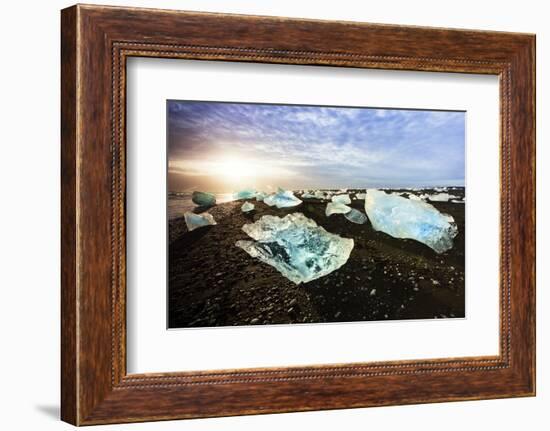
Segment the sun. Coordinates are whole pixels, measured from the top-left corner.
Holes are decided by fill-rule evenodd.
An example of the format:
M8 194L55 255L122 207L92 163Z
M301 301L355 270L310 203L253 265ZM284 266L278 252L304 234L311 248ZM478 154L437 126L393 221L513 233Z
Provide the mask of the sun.
M252 161L243 158L239 159L235 158L231 158L227 159L223 159L216 163L215 171L218 175L230 180L238 180L246 178L252 178L257 177L258 173L257 165Z

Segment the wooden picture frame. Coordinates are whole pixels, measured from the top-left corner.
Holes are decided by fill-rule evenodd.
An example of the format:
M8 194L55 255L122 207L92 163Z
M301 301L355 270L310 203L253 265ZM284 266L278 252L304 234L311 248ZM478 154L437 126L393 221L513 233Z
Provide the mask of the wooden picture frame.
M76 5L62 11L61 43L62 171L62 236L61 417L65 422L81 425L360 407L525 396L535 395L535 35L386 25L109 7ZM126 59L133 56L309 65L327 65L344 67L491 74L500 76L501 164L500 355L492 357L469 357L320 366L128 375L126 371L125 272L125 124Z

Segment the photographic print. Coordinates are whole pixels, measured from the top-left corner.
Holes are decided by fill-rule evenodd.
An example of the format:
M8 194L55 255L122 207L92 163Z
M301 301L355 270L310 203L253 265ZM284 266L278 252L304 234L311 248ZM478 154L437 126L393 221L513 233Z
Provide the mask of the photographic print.
M454 111L167 100L168 328L178 328L374 321L465 317L465 111Z

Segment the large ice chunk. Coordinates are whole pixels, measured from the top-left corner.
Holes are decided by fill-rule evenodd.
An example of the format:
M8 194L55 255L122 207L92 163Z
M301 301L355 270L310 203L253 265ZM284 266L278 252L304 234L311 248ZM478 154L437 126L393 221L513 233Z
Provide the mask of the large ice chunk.
M197 214L190 212L185 212L184 215L185 220L188 230L191 231L198 228L210 225L215 225L217 224L214 218L211 214L207 213Z
M293 207L298 205L302 203L302 201L294 195L292 191L282 190L284 189L279 188L277 192L268 196L263 199L264 203L270 206L275 206L278 208L282 208Z
M347 204L351 204L351 200L348 194L341 194L333 196L332 197L332 202L336 203Z
M336 234L330 233L300 212L287 215L283 218L269 215L264 216L254 223L244 225L241 229L256 241L240 240L235 243L251 256L274 267L285 277L297 284L308 282L326 275L339 268L347 262L354 245L353 239L343 238Z
M192 200L196 205L210 207L208 206L212 206L216 204L216 200L215 195L206 192L194 191L192 194Z
M367 216L363 213L360 211L353 208L351 208L350 211L344 214L345 218L350 221L357 224L364 224L367 220Z
M351 211L351 207L348 206L342 203L328 202L326 208L325 213L327 217L333 214L345 214Z
M256 197L257 192L253 189L243 189L233 194L233 198L236 200L245 199L250 199Z
M431 205L425 202L412 200L398 196L387 194L381 190L370 189L367 194L365 201L365 210L375 230L382 231L394 237L413 239L426 244L438 253L442 253L453 247L453 238L457 235L458 230L452 216L443 214Z

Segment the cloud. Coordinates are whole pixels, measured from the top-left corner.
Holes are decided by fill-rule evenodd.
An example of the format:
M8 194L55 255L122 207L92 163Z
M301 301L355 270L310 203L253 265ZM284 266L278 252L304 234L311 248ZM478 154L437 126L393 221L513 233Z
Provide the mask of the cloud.
M260 167L276 166L278 170L272 170L272 175L293 173L296 178L307 179L307 183L352 187L385 185L405 185L434 184L452 177L463 184L465 172L464 162L465 112L386 109L317 107L309 106L170 101L168 105L168 135L170 166L187 166L186 170L170 171L174 175L193 175L191 168L230 158L253 161Z

